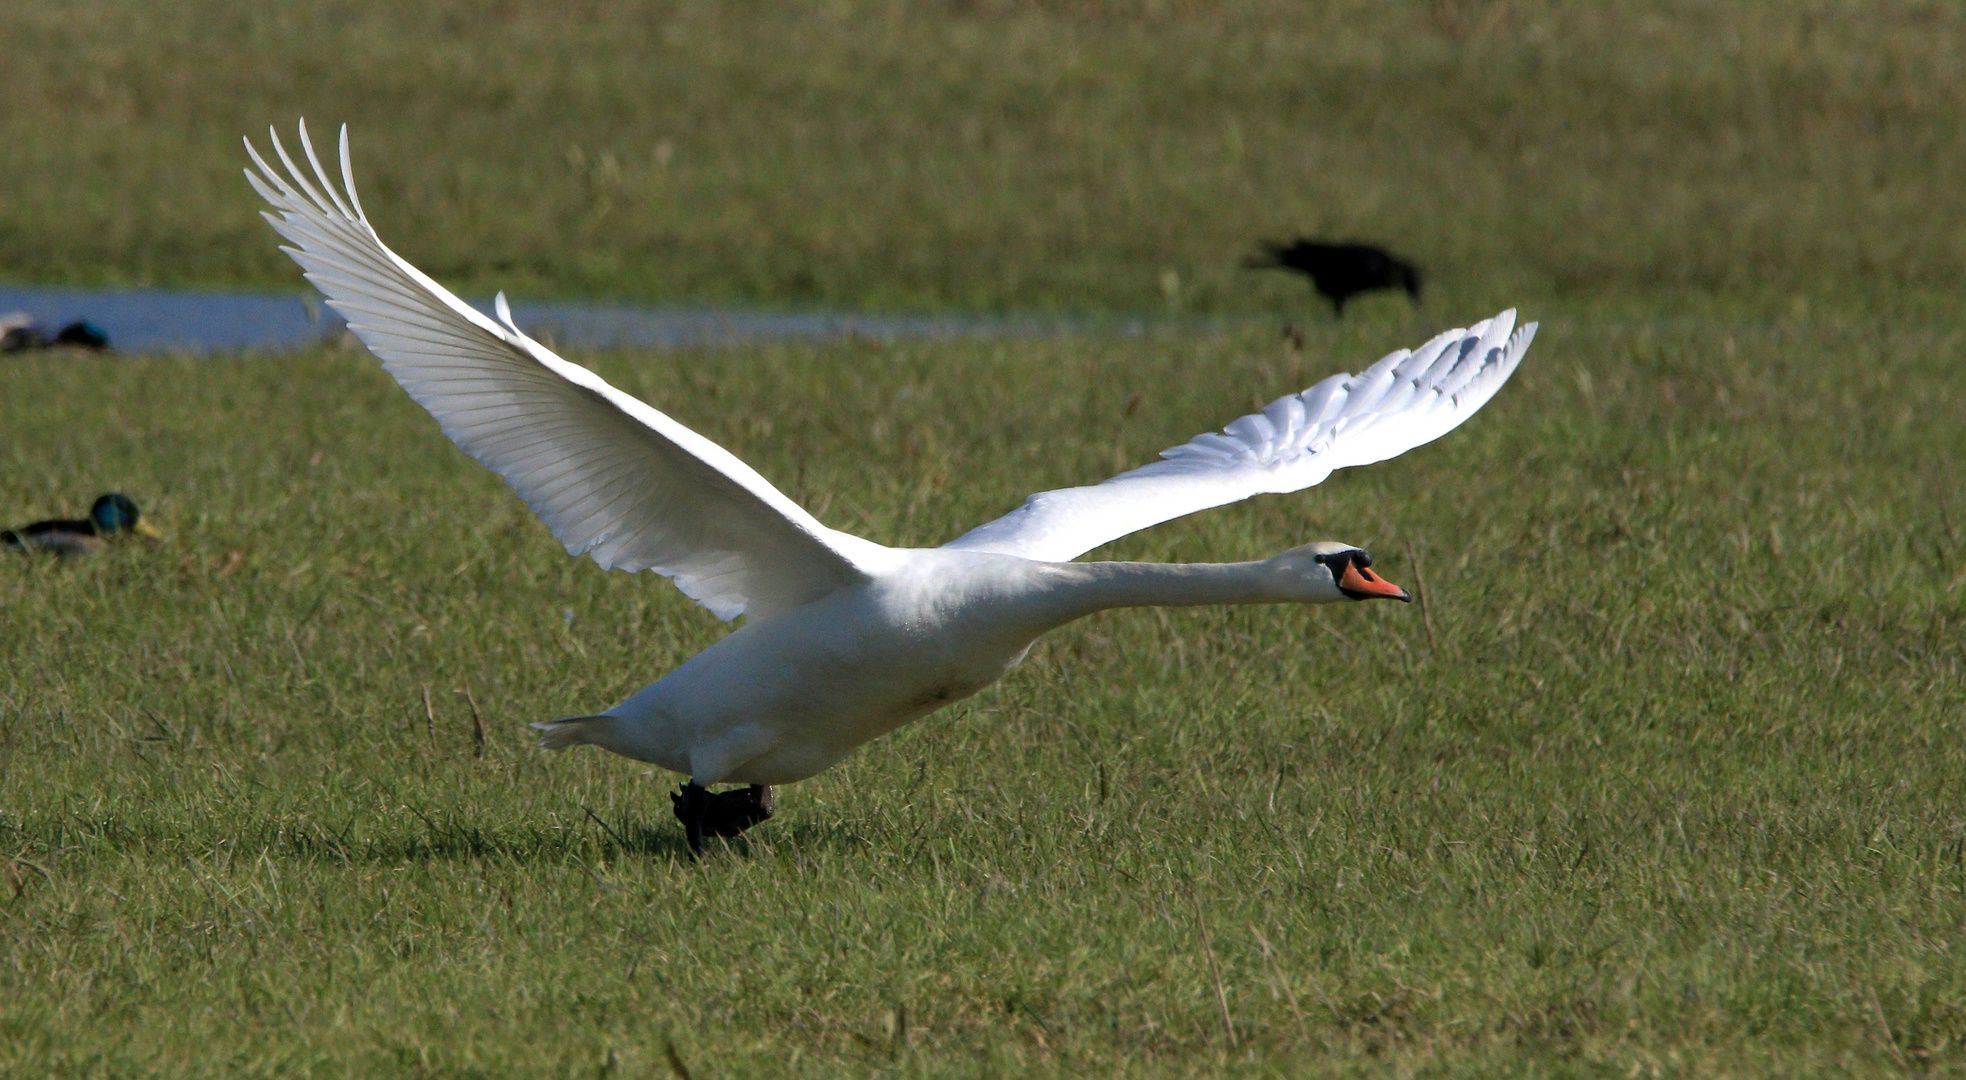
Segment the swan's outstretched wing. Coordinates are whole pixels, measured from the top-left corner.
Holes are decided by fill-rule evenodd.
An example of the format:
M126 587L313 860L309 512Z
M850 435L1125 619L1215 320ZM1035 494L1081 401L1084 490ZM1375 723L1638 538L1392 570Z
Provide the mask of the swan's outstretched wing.
M318 162L302 124L301 141L315 181L294 164L275 134L272 145L287 172L276 171L246 142L256 170L245 175L276 212L263 215L293 247L283 247L389 372L459 447L509 482L572 554L590 554L604 569L656 570L721 618L769 616L865 578L853 555L875 546L825 527L728 451L537 343L515 327L501 293L496 307L503 326L470 307L386 247L369 224L355 195L345 125L339 140L345 201Z
M1289 492L1319 484L1335 469L1385 460L1445 435L1486 403L1514 371L1535 334L1534 322L1512 333L1515 315L1512 309L1465 330L1447 330L1416 351L1395 351L1358 375L1335 375L1300 393L1279 398L1263 410L1161 453L1163 460L1123 473L1099 484L1037 493L1010 514L974 529L945 546L1050 561L1067 561L1101 544L1170 519L1266 493Z

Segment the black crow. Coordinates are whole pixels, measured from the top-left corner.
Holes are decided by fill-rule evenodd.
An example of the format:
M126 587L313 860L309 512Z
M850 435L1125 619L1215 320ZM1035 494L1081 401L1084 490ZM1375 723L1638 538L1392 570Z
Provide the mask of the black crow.
M1332 301L1335 315L1341 317L1344 304L1354 295L1377 290L1401 288L1417 303L1421 295L1421 273L1417 267L1377 246L1359 243L1328 243L1306 239L1299 239L1288 243L1274 242L1265 243L1263 252L1251 257L1244 265L1253 268L1282 268L1297 271L1309 277L1318 292Z

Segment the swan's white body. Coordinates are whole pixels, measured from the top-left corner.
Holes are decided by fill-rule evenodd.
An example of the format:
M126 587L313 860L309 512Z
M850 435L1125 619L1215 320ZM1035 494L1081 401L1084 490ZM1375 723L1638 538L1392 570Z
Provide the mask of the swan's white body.
M937 549L894 549L827 528L727 451L532 340L514 326L501 294L494 323L387 249L355 200L345 127L341 139L343 201L301 128L314 183L274 140L285 175L253 152L249 181L279 213L264 215L294 247L285 248L387 369L460 447L509 481L573 554L589 554L605 568L658 571L724 620L747 616L745 625L604 714L536 724L548 749L589 743L711 783L780 784L817 774L869 740L988 686L1015 665L1038 635L1093 611L1121 606L1334 601L1367 594L1404 595L1364 570L1370 559L1344 543L1311 544L1256 563L1184 565L1068 561L1110 540L1168 519L1268 492L1290 492L1319 483L1335 469L1383 460L1444 435L1485 404L1517 367L1536 327L1513 328L1513 311L1386 357L1360 375L1338 375L1162 454L1163 459L1095 485L1049 492Z
M697 778L763 784L785 783L820 772L862 744L990 685L1015 665L1038 635L1093 611L1125 606L1344 599L1329 575L1306 577L1312 557L1226 565L1041 562L1008 555L943 549L893 550L890 565L869 579L774 618L746 624L601 717L547 723L547 745L557 745L562 728L576 725L581 740Z

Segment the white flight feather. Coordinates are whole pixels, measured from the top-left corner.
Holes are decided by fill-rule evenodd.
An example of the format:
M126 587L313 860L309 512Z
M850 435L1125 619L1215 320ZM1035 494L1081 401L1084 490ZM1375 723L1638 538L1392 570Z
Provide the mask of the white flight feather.
M884 560L880 546L827 528L728 451L533 340L515 327L502 293L497 300L498 323L481 314L391 251L370 227L355 193L346 126L340 136L343 198L317 159L302 123L299 135L313 178L294 163L275 133L271 143L286 172L274 169L246 142L257 171L245 172L256 191L278 212L263 215L292 246L283 247L387 370L461 448L509 482L573 555L588 554L604 568L661 573L722 619L770 617L867 578L867 568Z
M1266 493L1285 493L1319 484L1335 470L1385 460L1442 437L1482 407L1514 372L1535 334L1534 322L1514 331L1514 309L1468 328L1448 330L1414 351L1395 351L1357 375L1334 375L1299 393L1280 398L1263 409L1161 453L1163 459L1092 485L1036 493L1009 514L974 529L944 546L954 549L1005 554L1050 561L1067 561L1104 543L1170 519Z

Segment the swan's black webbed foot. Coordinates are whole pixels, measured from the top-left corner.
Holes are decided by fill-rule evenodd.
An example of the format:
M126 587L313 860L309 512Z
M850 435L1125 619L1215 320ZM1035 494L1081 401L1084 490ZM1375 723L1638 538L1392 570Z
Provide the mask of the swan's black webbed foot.
M692 854L701 855L707 837L735 837L747 829L773 816L775 805L773 788L768 785L755 785L724 792L712 792L693 781L685 784L671 796L676 817L684 825L687 843Z

